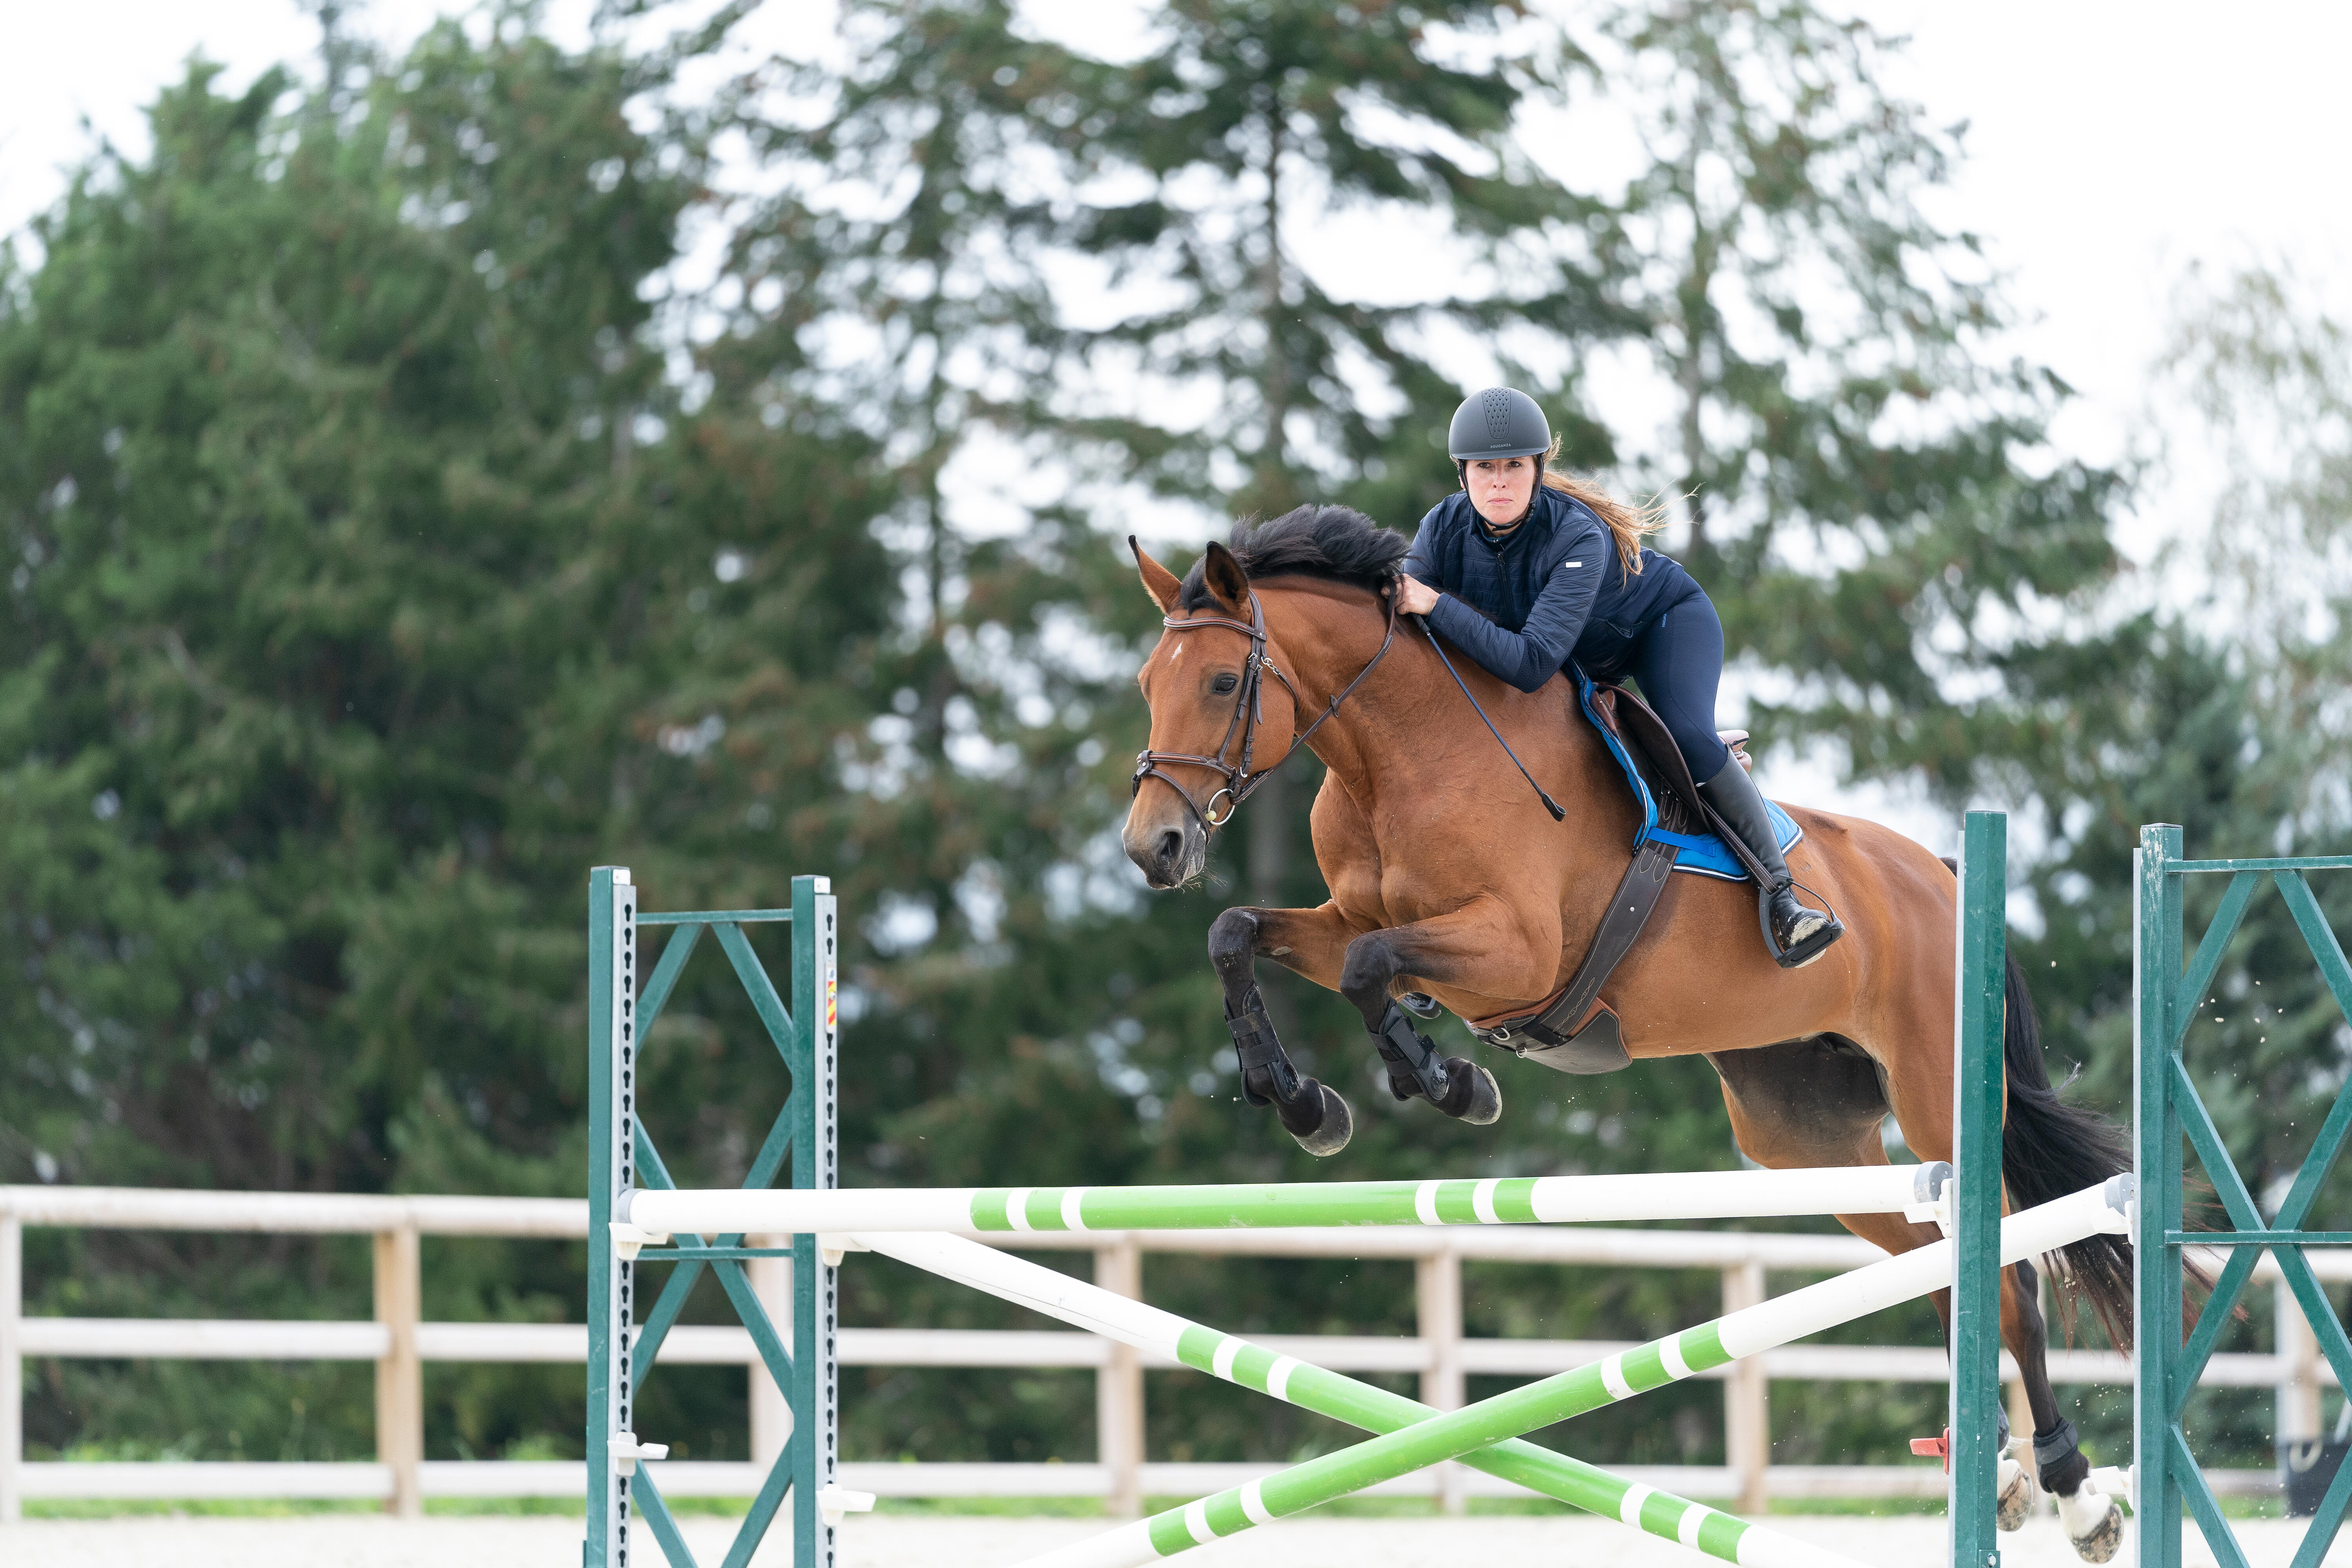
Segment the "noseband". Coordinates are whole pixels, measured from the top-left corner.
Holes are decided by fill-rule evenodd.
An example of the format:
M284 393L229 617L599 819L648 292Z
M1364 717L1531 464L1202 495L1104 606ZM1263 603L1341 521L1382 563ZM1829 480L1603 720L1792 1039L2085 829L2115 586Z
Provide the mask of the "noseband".
M1157 778L1172 789L1208 833L1224 825L1261 783L1298 751L1382 661L1393 642L1398 620L1394 591L1383 592L1388 619L1382 643L1371 659L1275 762L1263 770L1252 771L1255 729L1263 722L1263 675L1269 670L1291 695L1295 717L1305 707L1296 686L1266 656L1267 635L1262 604L1254 589L1249 592L1250 623L1223 616L1163 617L1163 626L1173 633L1214 626L1237 630L1251 638L1251 649L1237 692L1234 712L1216 755L1209 756L1144 750L1139 752L1129 791L1132 798L1147 778ZM1195 805L1189 792L1160 766L1163 763L1180 763L1209 769L1225 781L1203 806ZM1238 763L1226 762L1237 732L1241 742Z

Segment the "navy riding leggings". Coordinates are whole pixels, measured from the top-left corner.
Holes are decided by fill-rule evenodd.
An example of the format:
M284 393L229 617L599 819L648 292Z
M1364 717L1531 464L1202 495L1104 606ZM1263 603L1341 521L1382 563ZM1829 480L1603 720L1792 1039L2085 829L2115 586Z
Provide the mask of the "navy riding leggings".
M1628 668L1643 697L1670 731L1696 781L1703 783L1716 777L1730 755L1717 733L1716 703L1726 649L1719 617L1703 590L1694 590L1661 614L1636 640Z

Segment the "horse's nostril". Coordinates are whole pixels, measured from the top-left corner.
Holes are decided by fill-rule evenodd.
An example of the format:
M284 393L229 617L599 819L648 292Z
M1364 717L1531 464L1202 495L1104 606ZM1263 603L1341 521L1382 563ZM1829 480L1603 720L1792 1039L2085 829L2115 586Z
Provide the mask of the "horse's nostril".
M1158 847L1158 859L1162 866L1173 866L1181 857L1182 850L1182 836L1177 829L1164 830L1160 838Z

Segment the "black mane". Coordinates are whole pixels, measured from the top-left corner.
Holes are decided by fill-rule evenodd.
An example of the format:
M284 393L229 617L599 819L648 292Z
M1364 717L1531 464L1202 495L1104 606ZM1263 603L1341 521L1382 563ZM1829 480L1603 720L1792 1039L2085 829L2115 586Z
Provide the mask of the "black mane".
M1263 523L1236 522L1227 542L1246 575L1253 580L1296 575L1336 581L1375 591L1395 580L1411 543L1402 533L1380 527L1365 515L1344 506L1307 504ZM1182 582L1181 604L1184 611L1195 611L1214 603L1203 584L1204 561L1194 564Z

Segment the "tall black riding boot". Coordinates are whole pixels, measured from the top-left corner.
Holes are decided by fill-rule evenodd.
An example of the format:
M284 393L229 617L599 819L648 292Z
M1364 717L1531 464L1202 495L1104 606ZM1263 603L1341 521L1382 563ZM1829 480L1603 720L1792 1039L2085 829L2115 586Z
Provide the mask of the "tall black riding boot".
M1749 775L1736 758L1727 760L1717 774L1699 784L1703 797L1763 868L1767 878L1760 889L1759 912L1769 947L1781 968L1795 969L1812 962L1844 932L1833 915L1808 907L1796 898L1767 805Z

